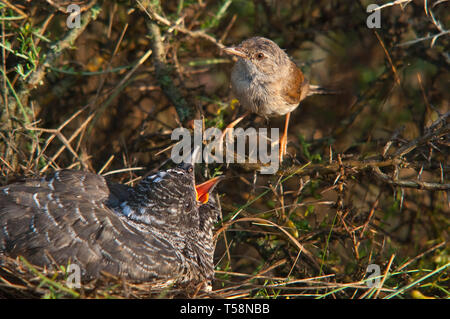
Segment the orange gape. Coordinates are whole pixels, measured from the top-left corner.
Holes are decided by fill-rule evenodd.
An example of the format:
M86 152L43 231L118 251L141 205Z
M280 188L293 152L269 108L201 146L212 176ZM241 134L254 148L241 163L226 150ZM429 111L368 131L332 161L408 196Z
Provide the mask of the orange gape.
M199 202L204 204L208 202L209 198L209 193L211 189L212 188L221 180L222 176L218 176L198 185L195 186L196 192L197 192L197 196L196 197Z

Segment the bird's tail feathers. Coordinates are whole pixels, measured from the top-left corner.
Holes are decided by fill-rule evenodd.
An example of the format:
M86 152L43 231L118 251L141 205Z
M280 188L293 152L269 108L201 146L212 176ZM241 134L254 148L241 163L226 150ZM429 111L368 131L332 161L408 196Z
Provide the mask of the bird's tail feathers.
M342 93L342 91L326 88L323 87L318 85L311 85L310 83L307 96L315 95L320 94L338 94Z

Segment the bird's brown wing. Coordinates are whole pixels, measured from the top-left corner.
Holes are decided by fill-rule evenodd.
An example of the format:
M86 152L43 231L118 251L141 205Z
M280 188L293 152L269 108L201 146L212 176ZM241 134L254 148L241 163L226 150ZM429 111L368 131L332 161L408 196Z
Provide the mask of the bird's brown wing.
M303 74L299 68L291 61L291 66L290 68L291 76L287 77L295 80L293 81L286 82L286 85L284 87L283 94L287 102L291 104L297 104L301 102L307 95L308 87L309 85Z

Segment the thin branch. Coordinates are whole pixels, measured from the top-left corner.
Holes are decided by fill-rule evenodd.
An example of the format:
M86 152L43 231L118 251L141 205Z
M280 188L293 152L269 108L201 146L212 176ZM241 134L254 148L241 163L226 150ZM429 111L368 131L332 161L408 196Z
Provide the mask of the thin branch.
M144 7L139 0L137 1L141 8L151 19L163 25L168 26L172 29L187 35L193 38L200 38L212 43L220 49L226 48L225 46L214 38L214 37L209 35L203 31L192 31L178 24L174 24L169 20L163 17L153 10L150 6Z
M429 132L411 141L398 149L393 155L394 158L398 158L403 156L409 153L416 148L430 141L430 140L438 138L442 136L450 133L450 123L449 123L439 129L435 130L429 129ZM445 116L447 117L450 113L449 111ZM442 118L437 121L441 122Z
M148 27L152 36L151 40L154 53L153 56L153 61L155 66L156 76L163 91L168 98L173 103L179 118L180 122L182 122L188 118L191 113L191 109L185 99L174 84L170 76L170 72L165 58L165 51L159 27L155 22L149 22Z
M66 34L63 38L52 45L44 61L30 76L27 84L32 88L34 88L39 85L42 81L46 73L48 67L52 66L56 60L62 53L66 49L73 45L75 41L83 32L91 21L96 19L100 12L99 8L95 7L84 14L81 18L80 27L74 28Z
M373 172L376 177L385 182L393 186L411 188L421 189L434 191L443 190L450 190L450 184L430 182L417 181L409 180L393 180L387 175L382 172L379 167L373 167Z

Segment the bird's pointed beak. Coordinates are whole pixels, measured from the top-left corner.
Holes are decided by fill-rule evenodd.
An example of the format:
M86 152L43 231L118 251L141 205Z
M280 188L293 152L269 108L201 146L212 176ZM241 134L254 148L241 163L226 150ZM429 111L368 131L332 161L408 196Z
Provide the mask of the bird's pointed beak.
M205 182L195 186L196 192L196 197L197 201L203 204L207 203L209 199L209 195L217 184L225 177L223 176L217 176Z
M231 55L233 55L244 58L247 58L247 55L238 47L227 47L223 49L225 52Z

